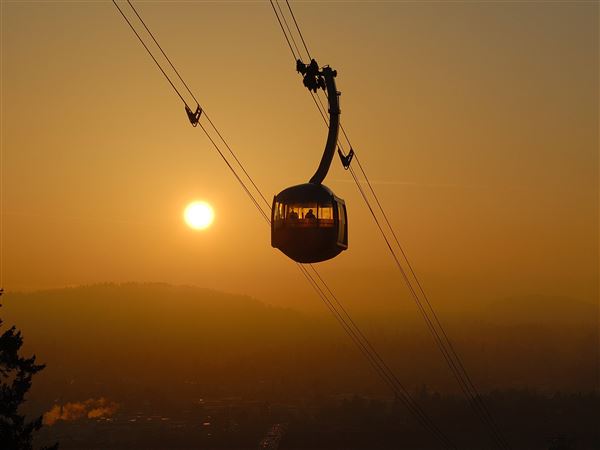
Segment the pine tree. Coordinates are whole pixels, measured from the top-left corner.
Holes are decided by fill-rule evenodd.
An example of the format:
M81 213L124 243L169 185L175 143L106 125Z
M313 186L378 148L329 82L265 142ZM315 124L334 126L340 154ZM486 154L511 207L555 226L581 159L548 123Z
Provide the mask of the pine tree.
M8 450L32 450L34 433L42 427L42 416L30 421L19 413L19 407L25 402L25 397L31 386L33 376L43 369L46 365L36 364L36 357L24 358L19 354L23 341L22 333L13 326L0 335L0 448ZM58 443L51 447L46 447L41 450L54 450L58 448ZM0 330L3 322L0 318ZM0 289L0 297L4 290Z

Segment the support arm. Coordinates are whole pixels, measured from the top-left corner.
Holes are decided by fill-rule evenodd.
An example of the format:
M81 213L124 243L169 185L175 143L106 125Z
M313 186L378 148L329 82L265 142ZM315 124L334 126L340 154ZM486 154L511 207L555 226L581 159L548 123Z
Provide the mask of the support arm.
M329 106L329 128L327 140L321 161L317 170L309 182L315 184L321 184L325 178L327 174L334 156L337 143L340 118L339 93L336 88L335 79L337 72L329 67L324 67L320 72L316 60L312 60L309 65L305 65L300 61L297 62L297 68L304 76L304 85L310 90L315 92L320 88L326 90Z
M335 153L338 137L340 117L339 94L336 89L335 78L337 72L328 67L324 67L321 72L324 79L329 105L329 128L327 140L321 161L317 170L309 182L315 184L321 184L325 178L328 172Z

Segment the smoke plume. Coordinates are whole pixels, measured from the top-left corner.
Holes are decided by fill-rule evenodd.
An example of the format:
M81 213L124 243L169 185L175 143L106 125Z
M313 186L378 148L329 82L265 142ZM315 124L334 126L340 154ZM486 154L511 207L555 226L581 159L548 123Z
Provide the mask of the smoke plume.
M58 420L71 421L84 418L93 419L104 417L110 417L115 414L119 407L117 403L102 397L97 399L91 398L82 402L69 402L62 405L56 404L44 415L43 423L47 425L54 425Z

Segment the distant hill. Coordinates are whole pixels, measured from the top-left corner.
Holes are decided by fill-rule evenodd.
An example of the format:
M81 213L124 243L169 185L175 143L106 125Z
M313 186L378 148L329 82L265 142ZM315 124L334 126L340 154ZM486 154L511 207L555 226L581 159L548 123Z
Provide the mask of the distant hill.
M105 371L118 364L138 374L170 365L169 370L197 365L205 368L233 357L241 360L260 348L265 350L283 345L300 345L314 334L316 325L295 311L271 307L249 297L227 294L194 287L131 283L99 285L6 295L2 312L7 322L18 326L26 337L26 345L46 360L57 358L62 366L77 369L88 366L96 371L100 364Z
M249 297L222 293L195 287L132 283L128 284L108 284L24 293L10 293L4 296L4 305L0 312L8 325L16 325L25 335L25 350L36 354L39 360L48 364L36 387L56 392L57 387L67 395L94 390L96 396L117 390L125 396L136 390L151 389L164 392L177 391L177 395L187 395L187 389L200 396L219 395L272 395L276 392L297 393L310 386L332 367L325 367L323 361L338 353L340 357L334 370L345 371L348 360L354 364L355 356L337 329L331 333L328 322L309 318L295 311L272 307ZM345 349L340 354L336 348L341 346Z
M235 395L263 398L281 398L344 392L388 393L331 317L310 317L289 309L272 307L249 297L222 293L196 287L130 283L126 284L108 284L25 293L6 293L0 313L8 325L14 324L23 332L26 349L48 365L33 387L36 397L75 399L103 396L140 399L150 394L165 399ZM514 387L528 387L545 390L587 390L595 385L595 355L597 348L597 331L590 306L566 299L535 298L500 302L472 317L449 323L448 331L473 378L484 389ZM364 329L406 385L415 387L425 385L437 390L457 389L454 382L427 332L415 332L416 326L383 329L370 321ZM560 312L561 320L554 320Z

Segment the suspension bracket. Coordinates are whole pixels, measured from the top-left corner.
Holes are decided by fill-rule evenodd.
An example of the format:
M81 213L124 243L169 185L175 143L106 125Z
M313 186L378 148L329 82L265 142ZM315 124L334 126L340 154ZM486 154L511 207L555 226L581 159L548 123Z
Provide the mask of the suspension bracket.
M351 148L348 154L344 155L339 147L338 147L337 151L343 166L345 170L348 170L350 166L352 160L354 156L354 150Z
M193 111L189 108L187 104L184 106L189 120L192 126L195 127L198 125L202 111L201 107L198 104L195 111Z

